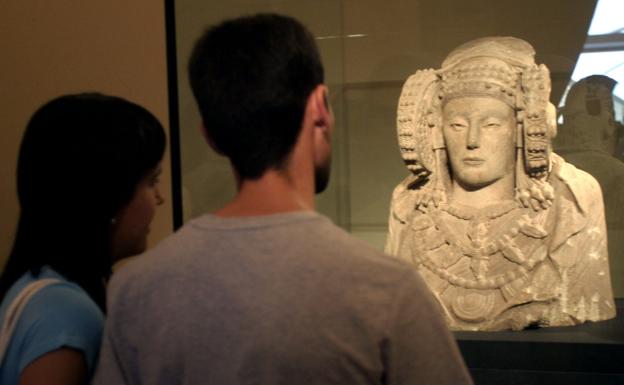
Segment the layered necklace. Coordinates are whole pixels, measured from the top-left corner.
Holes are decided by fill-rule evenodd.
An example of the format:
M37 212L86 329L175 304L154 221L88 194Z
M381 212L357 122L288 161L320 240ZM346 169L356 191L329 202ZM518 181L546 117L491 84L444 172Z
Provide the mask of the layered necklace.
M475 289L486 290L497 289L517 279L528 275L535 265L545 259L547 255L544 249L539 248L528 257L517 244L514 239L520 234L537 239L545 238L547 234L542 225L545 212L535 213L527 209L523 209L514 201L507 201L502 203L481 209L477 209L465 206L442 204L435 210L426 214L431 218L443 241L438 242L421 256L420 260L424 266L443 279L454 285L468 289ZM450 248L449 253L465 255L471 258L471 267L476 279L470 279L450 273L447 268L439 266L431 257L431 252L444 244L448 244ZM486 276L491 256L500 251L503 256L518 266L500 274ZM467 239L459 236L448 227L446 214L462 221L468 221ZM497 226L497 230L490 235L487 223L506 216L510 216Z

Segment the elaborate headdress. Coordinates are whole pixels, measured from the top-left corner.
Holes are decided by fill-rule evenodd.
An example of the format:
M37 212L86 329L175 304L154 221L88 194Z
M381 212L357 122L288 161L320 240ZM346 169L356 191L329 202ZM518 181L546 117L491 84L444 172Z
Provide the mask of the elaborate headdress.
M516 111L517 132L516 198L527 207L533 198L544 208L553 200L552 189L546 180L550 169L550 143L556 132L554 105L549 103L550 87L549 70L543 65L537 65L534 60L535 51L531 45L524 41L513 37L489 37L471 41L460 46L450 53L439 70L420 70L408 78L403 87L398 107L397 126L400 151L408 169L413 173L414 177L410 185L422 187L417 203L428 204L430 200L435 204L443 199L448 179L446 152L442 129L442 108L447 101L455 98L469 96L484 96L498 98Z

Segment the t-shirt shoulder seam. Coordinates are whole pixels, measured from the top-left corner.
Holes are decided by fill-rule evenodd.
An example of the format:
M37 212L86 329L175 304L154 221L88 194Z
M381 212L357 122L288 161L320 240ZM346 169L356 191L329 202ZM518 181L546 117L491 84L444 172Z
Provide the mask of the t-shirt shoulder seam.
M266 216L259 216L232 218L223 218L208 214L198 218L188 223L189 227L195 228L228 231L232 230L237 231L253 231L259 229L273 228L293 225L304 222L311 222L316 221L325 222L326 218L318 213L312 212L300 212L302 213L292 214L292 217L288 218L283 217L279 218L270 215Z

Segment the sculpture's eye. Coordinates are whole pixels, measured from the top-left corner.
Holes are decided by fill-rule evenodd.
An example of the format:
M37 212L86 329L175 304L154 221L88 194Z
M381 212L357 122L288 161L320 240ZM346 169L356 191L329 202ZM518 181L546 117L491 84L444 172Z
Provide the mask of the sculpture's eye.
M495 120L487 120L483 125L483 127L493 129L497 128L501 126L501 124L499 121Z
M467 126L465 123L461 122L451 122L449 125L452 129L457 130L461 130L466 128Z

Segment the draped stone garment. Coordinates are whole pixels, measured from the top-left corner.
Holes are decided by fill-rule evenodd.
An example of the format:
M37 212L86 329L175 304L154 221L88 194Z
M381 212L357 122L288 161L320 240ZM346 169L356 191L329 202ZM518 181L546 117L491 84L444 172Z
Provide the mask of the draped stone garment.
M616 315L610 280L604 212L600 186L592 176L567 163L559 156L552 154L552 169L549 180L555 191L554 205L546 210L535 211L510 200L479 209L442 203L437 207L415 207L416 190L407 189L413 177L407 178L395 188L391 205L386 252L410 263L418 270L442 306L450 329L458 330L518 330L531 326L562 326L609 319Z

